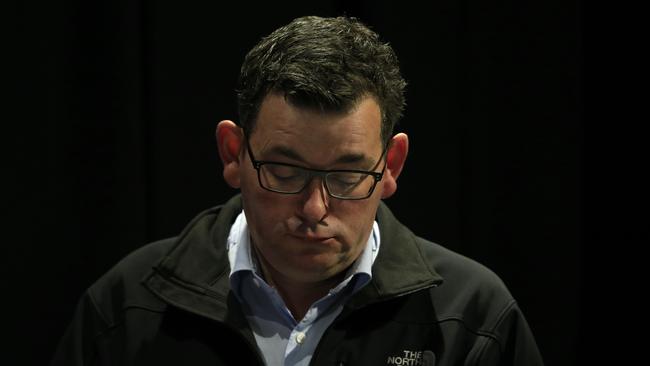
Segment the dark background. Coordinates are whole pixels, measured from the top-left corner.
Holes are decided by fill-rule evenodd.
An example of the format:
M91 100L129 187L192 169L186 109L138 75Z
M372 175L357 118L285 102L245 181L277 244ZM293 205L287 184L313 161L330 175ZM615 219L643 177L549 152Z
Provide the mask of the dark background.
M519 302L533 330L547 365L577 365L593 353L593 311L585 311L588 275L600 270L586 261L592 249L585 241L598 235L585 233L588 205L584 186L586 145L582 109L582 16L579 1L490 1L448 0L427 2L349 1L230 3L215 1L65 1L38 4L17 3L9 72L18 78L12 94L19 98L10 107L16 121L7 132L10 162L4 174L11 186L4 208L11 213L7 231L12 242L5 246L2 267L4 305L14 345L10 350L23 364L45 365L73 314L75 303L86 287L130 251L150 241L177 234L197 212L224 201L235 192L223 183L213 134L219 119L237 119L234 90L236 78L245 53L263 36L299 15L331 16L345 14L358 17L394 46L408 82L406 115L397 129L409 134L412 148L396 194L386 202L415 233L482 262L501 276Z

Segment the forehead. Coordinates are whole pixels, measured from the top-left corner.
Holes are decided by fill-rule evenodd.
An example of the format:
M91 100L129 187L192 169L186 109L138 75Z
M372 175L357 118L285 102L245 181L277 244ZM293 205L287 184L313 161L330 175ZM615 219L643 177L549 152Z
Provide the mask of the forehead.
M319 146L324 144L329 145L334 149L338 149L346 147L359 150L382 148L381 135L381 113L380 108L373 97L365 97L347 112L324 112L314 108L297 107L288 102L282 94L272 93L266 96L260 107L255 126L251 139L262 140L267 144L274 142L294 145Z

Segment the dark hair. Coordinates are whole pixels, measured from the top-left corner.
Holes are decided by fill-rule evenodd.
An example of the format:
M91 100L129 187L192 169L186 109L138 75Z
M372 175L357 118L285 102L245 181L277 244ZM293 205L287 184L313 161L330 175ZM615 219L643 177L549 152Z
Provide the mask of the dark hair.
M309 16L296 19L265 37L246 55L239 77L237 94L240 124L247 135L252 132L261 103L270 92L280 92L292 106L317 108L325 112L347 112L366 96L373 96L380 107L382 118L381 137L384 142L388 141L395 125L401 117L405 104L404 91L406 83L400 74L398 59L390 45L380 41L378 35L356 19L347 17L327 18Z

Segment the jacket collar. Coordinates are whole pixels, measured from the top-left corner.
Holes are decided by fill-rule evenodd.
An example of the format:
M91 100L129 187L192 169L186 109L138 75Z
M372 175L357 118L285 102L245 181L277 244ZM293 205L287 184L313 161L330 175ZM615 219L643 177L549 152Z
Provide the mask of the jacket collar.
M398 221L387 206L381 201L377 211L377 219L383 244L373 266L373 280L349 301L348 307L357 308L368 304L441 284L443 279L435 270L430 252L422 244L422 240L416 240L416 236L407 228Z
M229 285L228 273L230 272L226 248L226 242L230 228L242 208L241 196L237 194L224 205L205 211L197 216L183 231L172 248L144 280L144 284L155 294L170 304L213 319L223 321L233 314L228 310L233 300ZM383 201L376 212L382 240L382 245L374 264L372 281L349 300L348 307L357 308L370 303L412 292L441 283L442 279L432 266L432 261L426 250L411 232L396 219ZM241 323L240 316L235 323Z

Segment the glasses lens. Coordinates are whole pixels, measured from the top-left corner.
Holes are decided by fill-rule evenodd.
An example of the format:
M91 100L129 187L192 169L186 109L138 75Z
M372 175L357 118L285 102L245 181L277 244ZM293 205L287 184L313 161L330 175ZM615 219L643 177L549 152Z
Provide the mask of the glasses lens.
M299 192L305 185L308 175L304 170L299 168L280 164L267 163L260 166L259 172L260 180L263 186L268 189L280 192L291 193Z
M298 193L308 184L314 174L307 170L298 167L281 164L265 162L259 166L259 177L261 185L265 188L272 191L283 193ZM360 172L329 172L324 175L327 189L332 196L343 199L362 199L368 197L376 184L376 180L371 174Z
M374 177L366 173L356 172L334 172L326 174L326 182L328 189L333 196L341 198L354 199L363 198L367 197L370 192L375 185L375 181Z

